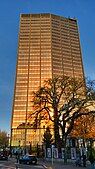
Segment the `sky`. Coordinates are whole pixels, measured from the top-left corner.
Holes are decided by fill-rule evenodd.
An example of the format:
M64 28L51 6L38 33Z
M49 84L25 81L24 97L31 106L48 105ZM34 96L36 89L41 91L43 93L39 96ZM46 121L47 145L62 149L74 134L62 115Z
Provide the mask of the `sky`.
M95 79L95 0L0 0L0 129L10 133L10 126L11 118L12 106L14 89L15 75L17 56L18 38L19 26L20 14L23 13L50 13L66 17L77 18L78 22L80 37L83 61L85 75L86 77L90 77L91 79Z

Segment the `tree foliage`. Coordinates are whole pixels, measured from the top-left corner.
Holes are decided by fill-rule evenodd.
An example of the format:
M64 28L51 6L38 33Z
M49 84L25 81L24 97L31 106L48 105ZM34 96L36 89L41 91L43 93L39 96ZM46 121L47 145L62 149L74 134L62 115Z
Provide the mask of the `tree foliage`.
M60 140L60 134L61 132L62 138L62 140L66 139L66 138L71 132L73 128L75 120L80 117L80 116L85 115L92 113L94 113L94 111L87 111L87 109L92 105L93 107L93 101L95 98L95 89L94 82L90 81L88 81L85 85L85 81L82 79L73 78L65 76L63 77L56 77L52 79L45 81L44 86L40 88L39 89L38 91L34 93L33 104L33 111L31 114L32 119L36 119L34 120L34 124L38 127L39 121L44 120L44 122L51 121L54 127L54 133L55 143L57 146Z
M0 130L0 148L6 148L8 146L9 140L8 135L7 137L7 132L3 131Z
M93 138L95 138L95 117L90 114L88 115L84 115L80 117L75 121L73 131L72 129L71 135L74 137L86 139Z

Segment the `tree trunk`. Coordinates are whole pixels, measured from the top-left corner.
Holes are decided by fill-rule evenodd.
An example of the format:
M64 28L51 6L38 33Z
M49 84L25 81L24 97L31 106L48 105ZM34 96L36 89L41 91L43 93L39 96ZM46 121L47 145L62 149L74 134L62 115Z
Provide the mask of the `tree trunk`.
M67 162L67 145L66 147L67 137L66 136L62 136L62 140L63 144L64 148L63 146L64 150L64 164L68 163Z
M85 139L83 137L83 146L85 149Z
M62 145L64 149L64 164L68 163L67 162L67 144L66 146L67 142L67 135L65 133L65 125L64 123L62 130Z
M55 143L56 147L58 147L60 139L59 130L58 121L56 119L54 122L54 133Z
M59 129L59 124L58 113L57 108L55 108L54 115L54 136L55 142L55 146L58 148L60 144L60 140Z

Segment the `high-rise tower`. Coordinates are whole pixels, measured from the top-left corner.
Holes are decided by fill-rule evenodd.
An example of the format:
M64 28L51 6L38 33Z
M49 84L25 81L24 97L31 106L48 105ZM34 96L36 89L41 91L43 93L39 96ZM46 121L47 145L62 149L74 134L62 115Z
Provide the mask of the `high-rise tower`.
M20 21L19 39L18 46L18 54L16 70L16 76L14 94L11 125L11 146L17 146L20 144L22 146L26 144L27 146L31 141L33 146L34 145L41 142L42 134L43 136L44 126L40 129L36 131L29 126L28 115L32 112L31 108L32 92L37 90L41 86L43 85L44 80L51 78L57 75L65 75L75 77L79 77L84 78L83 66L82 59L78 29L77 20L75 19L67 18L55 15L49 14L21 14Z

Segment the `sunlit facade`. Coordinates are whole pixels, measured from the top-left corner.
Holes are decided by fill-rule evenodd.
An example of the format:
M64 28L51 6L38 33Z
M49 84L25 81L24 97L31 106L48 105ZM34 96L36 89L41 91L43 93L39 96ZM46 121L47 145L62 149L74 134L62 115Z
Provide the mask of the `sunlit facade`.
M29 127L30 122L28 118L32 110L31 108L32 106L32 92L37 91L38 87L43 85L44 80L51 78L57 75L65 75L75 77L84 77L82 60L80 44L77 21L76 19L67 18L54 15L50 14L21 14L20 19L19 41L18 42L18 54L16 70L16 76L14 94L11 125L11 145L16 146L20 145L21 146L29 145L30 141L32 145L41 144L43 135L45 128L44 124L41 125L40 129L36 130L32 129L31 124Z

